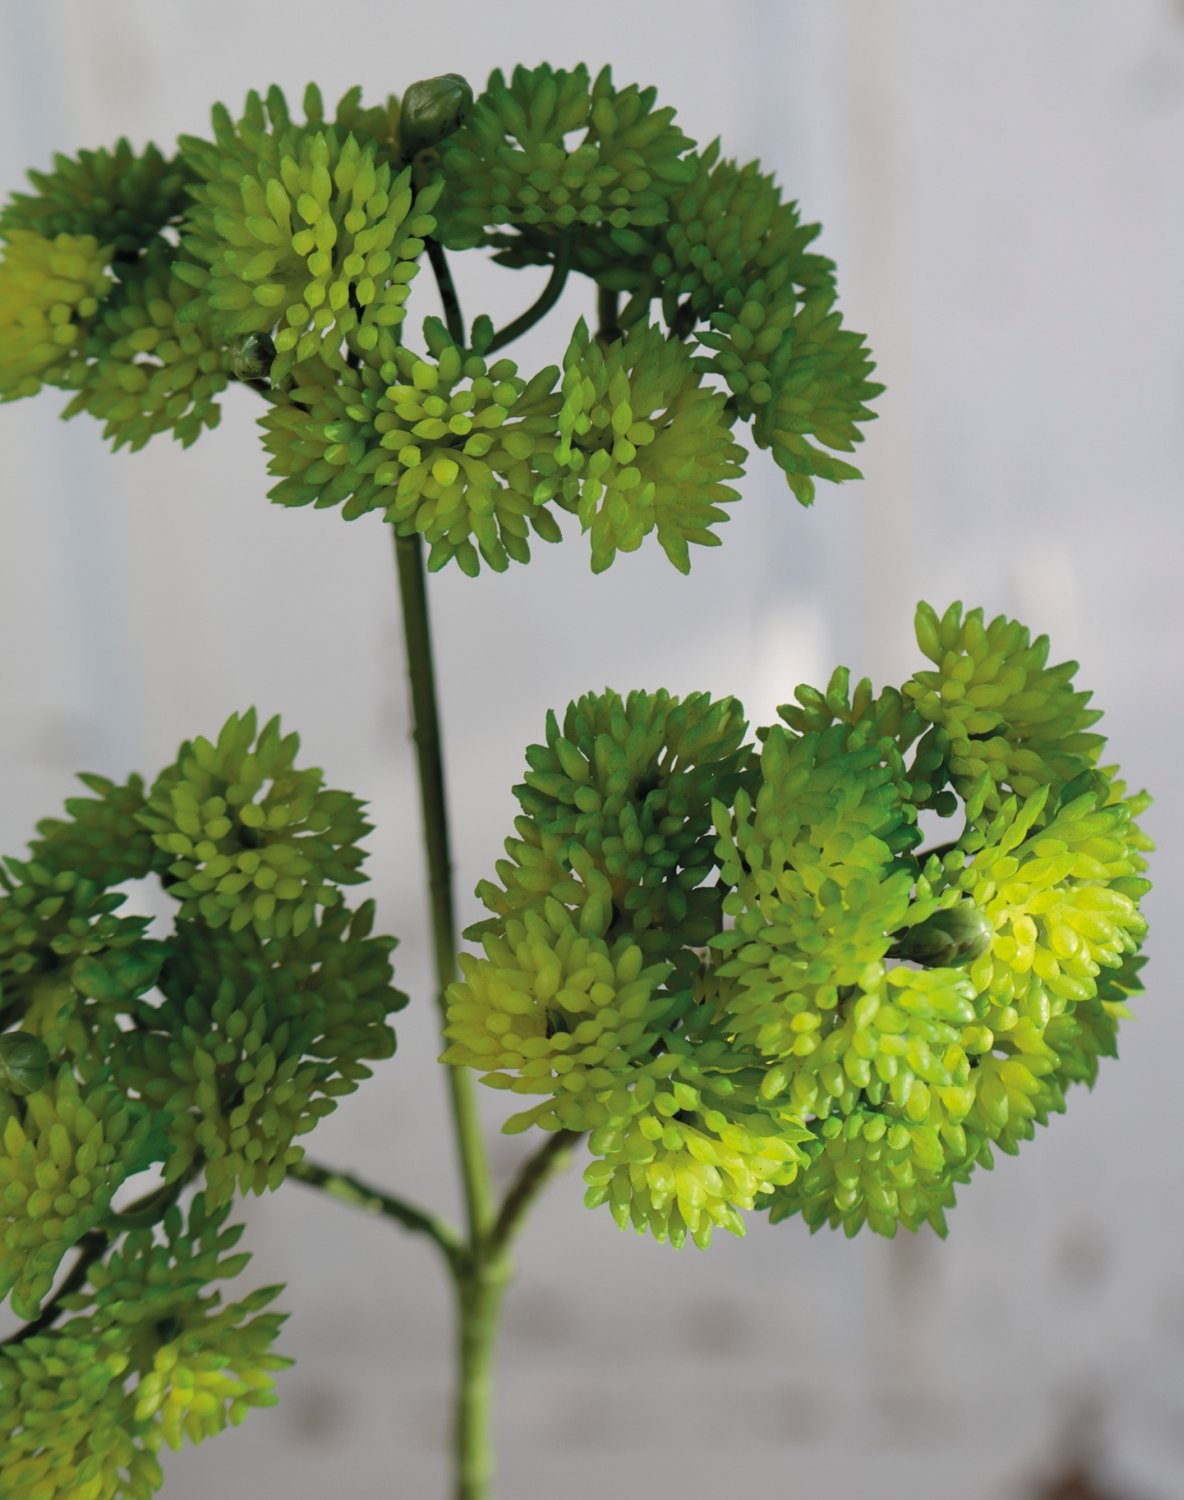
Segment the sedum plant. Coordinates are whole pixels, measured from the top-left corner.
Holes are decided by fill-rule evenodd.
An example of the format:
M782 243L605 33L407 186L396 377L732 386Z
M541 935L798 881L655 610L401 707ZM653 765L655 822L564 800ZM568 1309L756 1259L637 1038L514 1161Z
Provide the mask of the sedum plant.
M462 1227L306 1156L303 1138L395 1048L394 938L373 934L374 903L354 901L370 829L362 802L301 761L297 735L240 711L149 779L83 776L84 788L0 873L0 1290L24 1325L0 1346L5 1494L36 1500L151 1496L162 1485L159 1450L200 1441L274 1398L281 1287L224 1293L246 1265L235 1200L297 1181L391 1218L434 1241L455 1287L459 1324L455 1494L486 1496L491 1353L515 1235L541 1186L580 1146L589 1208L676 1247L744 1231L750 1214L878 1233L945 1227L957 1187L1063 1109L1072 1083L1092 1084L1140 982L1146 796L1127 794L1071 662L1050 666L1048 638L977 608L917 608L918 671L880 691L840 669L754 728L735 699L651 691L587 693L546 718L515 793L522 812L479 894L488 915L456 942L424 569L503 570L577 531L597 572L652 538L684 573L694 545L716 545L752 442L768 451L803 506L822 481L859 477L847 459L879 390L863 338L842 324L832 266L770 176L690 140L651 90L548 65L493 74L480 96L451 74L372 105L353 89L330 112L314 86L295 113L276 87L167 152L128 145L59 158L0 211L0 397L67 391L66 416L88 411L117 449L170 433L186 447L217 422L222 398L256 400L274 501L388 524L397 559L422 793L440 1013L466 1211ZM448 256L471 249L548 272L542 295L506 327L463 318ZM495 1200L474 1105L473 1077L515 1097L506 1127L535 1141L503 1201ZM556 337L556 364L523 370L502 351L553 309L571 277L592 287L585 315ZM124 887L155 879L173 906L172 931L152 936ZM443 319L410 312L425 265L442 300Z

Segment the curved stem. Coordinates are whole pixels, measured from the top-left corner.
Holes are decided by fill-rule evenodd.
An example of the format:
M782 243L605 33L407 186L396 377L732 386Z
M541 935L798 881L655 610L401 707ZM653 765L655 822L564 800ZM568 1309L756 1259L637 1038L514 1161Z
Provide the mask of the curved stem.
M390 1218L410 1231L425 1234L437 1243L454 1271L462 1251L459 1235L451 1225L395 1196L368 1185L355 1176L326 1168L306 1159L288 1168L287 1175L330 1196L373 1215Z
M542 319L556 303L564 288L570 268L571 256L571 244L566 235L560 242L550 277L538 299L518 317L495 334L487 352L492 353L515 340Z

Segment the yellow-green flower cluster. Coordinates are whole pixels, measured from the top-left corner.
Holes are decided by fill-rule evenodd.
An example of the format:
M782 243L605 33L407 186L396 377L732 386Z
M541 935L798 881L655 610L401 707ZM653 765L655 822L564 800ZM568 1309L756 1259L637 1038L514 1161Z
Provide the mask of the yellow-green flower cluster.
M105 1082L81 1088L70 1069L64 1066L46 1086L27 1095L18 1108L9 1101L0 1112L5 1114L0 1140L0 1300L11 1292L13 1309L23 1318L35 1318L64 1254L106 1216L114 1193L127 1176L145 1166L150 1124L146 1111L132 1107L118 1090Z
M169 856L170 893L181 902L182 916L199 916L209 927L252 928L262 937L303 933L315 920L316 908L340 901L339 885L360 882L358 867L366 856L356 843L368 830L359 800L348 793L325 789L320 769L295 769L300 737L282 734L277 716L258 733L255 710L230 716L215 743L201 737L182 746L177 762L157 778L140 819L163 854Z
M454 345L440 320L430 319L423 326L430 357L388 343L381 365L337 376L322 363L309 362L305 383L276 403L261 421L272 473L283 477L270 493L281 504L342 505L348 519L377 508L402 536L422 535L428 546L428 569L435 571L453 559L470 577L479 571L481 559L498 572L511 561L529 561L529 532L557 542L560 528L544 504L551 493L542 474L552 472L559 398L553 391L558 371L552 366L526 382L509 359L491 363Z
M619 551L634 551L651 530L678 571L690 571L689 544L719 545L711 525L727 518L722 507L739 497L729 483L742 475L743 450L732 442L723 395L704 386L684 345L666 337L657 325L638 326L606 350L592 340L582 319L565 356L562 405L559 414L559 500L577 514L591 541L593 572L606 570Z
M124 1389L131 1362L118 1327L96 1331L77 1319L69 1330L57 1329L0 1347L0 1445L3 1449L5 1494L47 1500L148 1500L163 1485L163 1472L149 1442L150 1424L136 1422Z
M109 270L111 251L92 236L61 233L51 238L26 229L8 230L0 267L0 402L36 394L44 383L64 384L111 281Z
M285 113L268 124L257 96L250 97L247 116L235 123L221 105L214 112L215 145L185 136L181 141L201 180L190 190L194 201L184 221L182 243L189 260L177 262L175 273L199 291L184 316L206 317L224 338L264 332L274 337L273 383L284 380L296 363L318 355L335 368L344 364L343 343L362 353L376 349L381 332L397 327L425 240L436 227L431 211L440 190L438 181L416 192L409 167L397 173L374 141L347 134L335 126L293 126Z
M150 1230L133 1232L107 1260L89 1268L90 1288L65 1300L76 1315L58 1327L0 1348L0 1435L5 1457L5 1492L47 1500L148 1500L164 1482L157 1454L164 1443L179 1449L184 1441L199 1442L242 1420L251 1407L274 1405L274 1373L292 1363L271 1351L285 1316L264 1310L282 1288L268 1286L226 1306L211 1283L238 1274L250 1257L231 1253L243 1230L223 1227L226 1210L210 1212L199 1194L185 1226L175 1207L165 1216L162 1241Z
M610 945L601 936L583 936L568 910L549 896L540 910L529 909L484 939L485 959L460 955L462 977L450 990L445 1036L452 1042L441 1060L483 1069L483 1082L520 1093L556 1094L555 1127L586 1129L590 1125L585 1107L599 1092L616 1087L620 1074L651 1053L672 1003L660 990L671 966L646 963L643 950L626 935Z
M986 624L982 608L964 612L957 601L941 617L924 602L917 609L916 626L919 645L936 668L917 672L902 689L921 717L944 735L949 778L958 794L966 800L984 775L988 778L982 807L996 812L1011 791L1023 799L1047 785L1062 786L1096 763L1105 738L1090 729L1101 714L1087 707L1091 693L1074 690L1075 661L1047 667L1050 646L1047 635L1035 638L1019 622L1000 616Z
M742 1210L752 1210L795 1179L804 1157L799 1143L809 1135L797 1120L769 1110L745 1081L697 1067L688 1055L668 1052L631 1077L629 1090L621 1089L604 1101L605 1122L593 1129L588 1143L595 1160L585 1169L586 1203L591 1208L607 1203L618 1228L633 1227L679 1249L689 1237L698 1248L706 1248L716 1228L743 1236Z
M516 67L508 84L500 70L494 71L465 124L442 144L440 154L446 189L439 208L441 241L458 250L479 244L490 229L501 225L524 226L557 236L589 226L602 226L628 250L642 245L636 230L664 222L672 193L693 176L694 166L682 158L694 143L674 125L672 108L654 109L656 91L632 85L618 90L606 66L593 81L583 63L569 71L544 64L534 69ZM580 139L570 146L568 138L579 131Z
M235 1191L259 1193L279 1187L289 1167L305 1154L296 1138L308 1132L371 1072L366 1061L392 1056L396 1042L388 1019L407 999L390 985L392 939L370 937L374 906L367 902L354 914L338 906L300 936L262 941L252 931L211 933L200 923L179 923L160 980L163 1003L141 1002L133 1011L135 1030L124 1039L118 1073L121 1085L163 1114L171 1153L165 1171L169 1180L181 1177L199 1157L204 1166L207 1200L214 1205L227 1201Z
M752 756L738 704L685 700L698 748L679 765L691 742L672 732L677 703L665 694L587 697L548 723L547 744L531 747L510 856L477 891L495 916L470 931L486 948L449 992L449 1062L477 1067L494 1086L545 1097L505 1127L590 1132L589 1202L660 1238L705 1242L713 1227L738 1228L744 1209L888 1234L929 1223L942 1233L955 1188L1062 1108L1071 1082L1092 1082L1139 982L1147 841L1134 820L1147 802L1094 763L1101 740L1053 740L1046 783L1029 797L999 796L1014 783L984 767L970 788L960 768L950 788L949 735L909 686L878 692L839 669L824 692L802 687ZM1071 721L1082 700L1065 705L1066 677L1036 674L1012 711L1019 727ZM952 837L919 855L918 809L960 816ZM991 723L1004 743L1011 718Z
M32 194L17 193L0 211L0 237L9 237L14 230L26 230L50 239L61 235L90 236L111 247L118 260L134 260L140 250L154 241L162 229L176 224L189 201L187 189L194 176L184 155L169 160L151 142L139 153L122 137L112 149L81 150L75 158L55 154L52 172L30 171L27 176L37 191Z
M740 416L753 418L753 434L758 446L770 450L799 502L808 506L814 498L814 476L836 481L861 477L859 470L823 449L850 452L862 437L857 425L875 416L865 404L884 389L869 378L874 366L862 335L843 327L832 290L823 288L800 298L791 282L791 264L771 269L765 279L728 292L699 340L715 353L702 362L704 369L724 378Z
M62 415L68 417L84 411L105 423L103 435L118 449L125 446L136 452L158 432L171 431L184 448L192 444L205 428L216 427L221 416L216 397L227 387L232 375L233 355L211 331L208 317L186 319L186 309L197 295L176 271L172 249L161 241L124 272L119 285L105 303L95 329L85 345L85 361L72 370L72 383L79 388Z

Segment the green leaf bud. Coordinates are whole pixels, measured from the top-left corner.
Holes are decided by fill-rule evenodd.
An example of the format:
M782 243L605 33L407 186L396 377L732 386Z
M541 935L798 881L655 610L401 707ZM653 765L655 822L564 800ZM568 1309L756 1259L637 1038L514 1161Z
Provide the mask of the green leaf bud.
M253 333L246 336L231 355L231 370L235 378L244 381L267 379L276 354L274 342L268 333Z
M473 90L465 78L458 74L450 73L412 83L405 91L402 100L400 122L400 146L405 156L410 157L423 149L437 146L465 123L471 113L474 101Z
M16 1031L0 1036L0 1088L22 1097L44 1088L50 1076L51 1064L49 1052L40 1038L23 1031Z
M982 911L969 902L961 902L954 906L941 909L897 935L889 951L890 956L918 963L928 967L959 966L971 963L985 952L991 941L992 926Z

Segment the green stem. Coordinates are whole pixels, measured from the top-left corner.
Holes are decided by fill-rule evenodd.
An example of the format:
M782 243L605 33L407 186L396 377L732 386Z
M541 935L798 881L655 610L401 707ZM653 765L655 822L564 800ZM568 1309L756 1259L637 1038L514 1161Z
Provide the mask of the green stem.
M523 1163L503 1202L489 1237L489 1251L491 1258L505 1256L521 1225L529 1208L544 1186L568 1166L572 1147L581 1139L581 1133L562 1130L549 1136L544 1145Z
M449 1224L395 1196L368 1185L353 1175L329 1169L307 1160L303 1160L288 1168L288 1176L324 1192L330 1196L373 1215L393 1219L410 1231L425 1234L437 1243L454 1271L462 1252L459 1235Z
M396 536L395 545L412 705L413 733L419 777L428 868L428 887L439 1013L442 1027L446 1017L446 992L456 975L456 941L450 851L438 707L436 694L421 538ZM479 1244L492 1217L493 1196L486 1153L469 1072L451 1065L447 1070L465 1202L469 1244Z
M427 252L440 294L449 335L459 348L463 348L465 341L465 325L458 297L445 251L437 240L430 238L425 242Z
M619 292L601 286L597 288L597 317L598 329L596 337L598 343L604 348L616 341L622 335L619 320Z
M487 352L492 353L515 340L542 319L557 302L565 286L571 262L571 240L565 236L560 242L550 277L538 299L518 317L495 334Z

